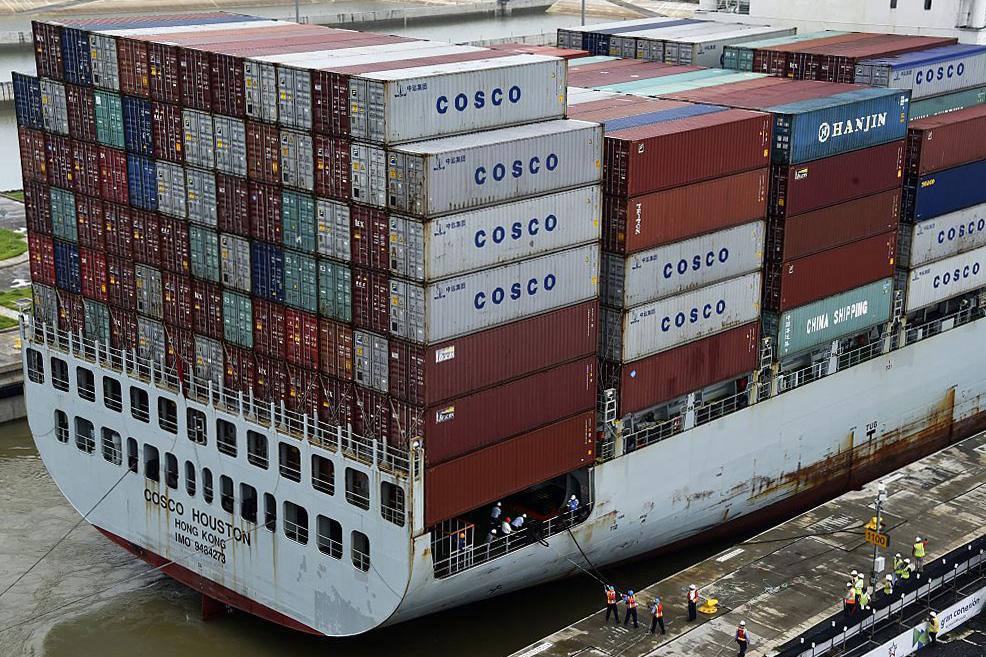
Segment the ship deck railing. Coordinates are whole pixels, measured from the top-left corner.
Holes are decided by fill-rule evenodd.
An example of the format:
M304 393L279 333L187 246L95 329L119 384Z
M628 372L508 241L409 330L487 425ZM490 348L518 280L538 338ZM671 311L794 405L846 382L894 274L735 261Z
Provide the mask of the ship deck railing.
M238 416L257 425L269 427L282 434L304 440L317 447L400 476L408 476L411 469L411 456L408 449L393 446L384 440L357 434L349 424L333 424L317 417L285 408L283 401L277 404L255 399L251 392L245 395L240 391L232 391L213 381L200 378L186 369L182 371L140 356L135 350L122 350L46 323L37 322L28 313L21 313L21 336L23 340L65 353L175 394Z

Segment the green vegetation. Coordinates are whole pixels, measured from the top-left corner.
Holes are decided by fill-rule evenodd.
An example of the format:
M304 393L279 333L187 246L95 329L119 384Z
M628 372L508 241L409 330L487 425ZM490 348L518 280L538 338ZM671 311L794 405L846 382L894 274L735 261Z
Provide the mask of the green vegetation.
M0 316L0 330L4 330L16 327L17 325L17 320L4 316Z
M31 299L31 289L28 287L8 290L0 293L0 306L2 306L13 310L17 310L17 300L24 298Z
M10 190L1 193L7 197L20 202L24 202L24 194L22 190Z
M26 240L23 234L7 229L0 229L0 261L18 256L26 252L28 248Z

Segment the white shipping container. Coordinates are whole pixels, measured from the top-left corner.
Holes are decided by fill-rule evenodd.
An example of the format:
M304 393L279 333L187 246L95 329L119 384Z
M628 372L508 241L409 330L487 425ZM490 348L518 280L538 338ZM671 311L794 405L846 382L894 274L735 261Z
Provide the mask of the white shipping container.
M349 48L315 50L297 53L288 53L269 55L253 58L257 61L301 68L336 70L340 68L380 62L398 61L407 59L484 51L489 49L475 46L453 45L448 43L431 41L407 41Z
M986 50L982 45L957 44L904 54L893 57L865 60L856 65L856 83L899 89L911 89L911 100L929 97L986 84Z
M97 29L91 31L101 34L128 37L143 36L163 36L174 33L197 32L204 31L254 29L258 30L258 35L270 35L270 28L284 25L284 21L268 20L262 21L242 21L219 23L212 22L200 24L175 24L155 27L136 25L130 28L110 29L111 30ZM152 39L160 43L172 43L166 38Z
M908 277L906 296L906 312L911 312L986 286L986 247L981 247L972 251L957 255L910 270Z
M390 251L391 271L397 275L420 281L432 281L463 273L491 267L599 240L601 227L601 187L596 185L447 216L424 223L419 220L394 214L390 218Z
M594 298L598 295L599 246L593 244L451 278L427 285L420 285L391 278L391 334L419 343L433 343L482 330Z
M679 295L622 311L604 308L602 314L603 335L602 351L606 358L619 362L627 362L667 350L686 343L711 336L739 325L757 320L760 316L761 272L755 272Z
M386 179L389 184L389 205L392 210L416 216L434 216L600 182L602 174L602 128L599 124L570 120L557 120L404 145L388 151Z
M731 25L732 29L721 30L681 37L673 41L665 41L665 63L714 67L720 67L723 63L723 46L732 45L756 40L786 36L796 33L794 28L779 28L757 27L746 29L736 29Z
M69 131L66 94L64 85L62 83L42 78L39 83L40 87L43 123L46 132L64 135L68 135Z
M756 221L751 223L726 229L630 255L606 254L603 259L601 274L601 297L602 303L619 308L632 307L762 269L765 228L765 221Z
M115 91L119 91L119 77L118 58L115 38L96 34L90 34L89 38L92 66L92 78L94 87Z
M908 266L912 269L924 264L969 251L986 245L986 204L982 204L920 222L903 229L911 231L910 256Z
M378 143L392 144L516 124L560 118L566 113L567 63L562 59L537 55L512 56L365 73L350 78L351 137Z
M593 89L588 89L577 87L567 87L567 94L568 99L567 103L569 107L580 104L613 98L623 95L616 92L604 91Z

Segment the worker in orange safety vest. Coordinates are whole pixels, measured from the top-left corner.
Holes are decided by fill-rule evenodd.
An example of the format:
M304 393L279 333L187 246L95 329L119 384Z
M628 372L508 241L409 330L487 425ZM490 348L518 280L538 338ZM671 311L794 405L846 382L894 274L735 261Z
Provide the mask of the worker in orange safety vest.
M637 603L635 595L633 590L629 590L627 594L623 596L623 598L627 608L625 617L623 623L625 627L631 618L632 616L634 628L638 628Z
M852 582L846 582L846 591L844 601L844 615L851 617L855 611L856 605L856 591Z
M619 625L620 621L618 608L617 605L617 593L612 585L606 585L605 588L607 612L605 622L607 625L611 614L613 615L616 624Z
M654 634L657 626L659 625L663 636L666 632L663 617L663 604L658 596L655 600L651 610L652 614L652 621L650 629L650 633Z
M688 605L688 621L690 622L696 620L697 616L697 604L699 597L698 591L695 584L690 585L687 597Z
M739 647L738 657L744 657L748 646L748 640L745 620L740 622L736 632L735 639Z

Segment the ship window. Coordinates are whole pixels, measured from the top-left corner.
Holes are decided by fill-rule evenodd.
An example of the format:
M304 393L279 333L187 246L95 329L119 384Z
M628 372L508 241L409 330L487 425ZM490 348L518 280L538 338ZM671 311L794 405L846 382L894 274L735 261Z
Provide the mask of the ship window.
M144 472L146 478L155 481L159 481L159 453L157 448L151 445L145 444L143 448Z
M890 0L890 8L892 9L896 9L897 7L898 0Z
M68 367L67 363L63 360L52 356L51 361L52 381L53 385L57 390L66 391L70 390Z
M93 373L87 369L82 367L78 367L76 372L79 396L89 401L95 401L95 382Z
M234 488L233 483L230 477L226 475L220 475L220 502L223 509L229 513L233 513L235 504L234 495Z
M277 508L276 501L273 495L269 493L264 493L264 500L265 514L264 525L266 529L272 532L276 530L277 518Z
M145 423L149 422L149 402L147 392L139 388L131 387L130 392L131 415L136 419Z
M103 376L103 387L104 405L110 410L118 412L122 412L122 390L119 381L113 378Z
M70 434L68 418L64 412L60 410L54 410L55 422L55 437L59 442L66 443L69 441Z
M932 0L925 0L924 4L924 8L926 11L931 9L932 7Z
M369 480L367 475L360 471L346 467L346 501L362 509L369 509L370 504L369 493Z
M128 469L132 472L137 473L139 460L138 455L138 445L136 439L128 437L127 443Z
M236 427L231 423L222 419L217 419L217 448L219 452L232 457L237 457L236 432Z
M196 470L194 464L190 461L185 461L185 469L186 491L189 496L194 496L196 493Z
M399 526L404 526L405 522L405 493L401 487L389 482L381 482L381 512L384 519Z
M92 422L80 417L76 417L75 422L76 444L79 449L88 453L92 453L95 447L94 430L94 426Z
M268 442L266 436L251 430L247 430L247 459L249 463L266 470L269 464L268 457Z
M159 397L157 405L159 425L162 429L170 433L177 434L177 408L176 404L173 400L163 397Z
M101 430L101 438L102 454L105 460L116 465L121 465L122 461L122 442L120 434L110 429L103 427Z
M33 349L27 349L27 363L29 380L33 383L44 384L44 359L41 353Z
M284 501L284 522L284 533L290 539L303 544L306 544L308 540L308 516L307 512L304 508L289 501Z
M186 414L187 434L190 441L194 443L203 445L207 444L207 420L205 414L193 408L188 408Z
M258 508L257 492L254 487L244 483L240 483L241 509L241 514L244 519L255 524L257 520L257 506Z
M179 472L178 469L178 461L174 454L166 452L165 457L165 481L167 486L172 489L177 489L178 485Z
M317 455L312 455L312 484L314 489L329 495L334 495L334 465L331 460Z
M280 474L286 478L300 483L301 477L301 469L300 450L294 446L283 442L279 444L279 452Z
M335 559L341 559L343 554L342 539L342 529L340 523L333 519L318 514L317 519L317 547L323 553Z
M367 536L361 532L355 530L351 532L351 555L353 564L359 569L363 571L368 571L370 567L370 549L369 540Z
M213 476L211 470L208 468L202 468L203 496L205 502L211 504L213 501Z

